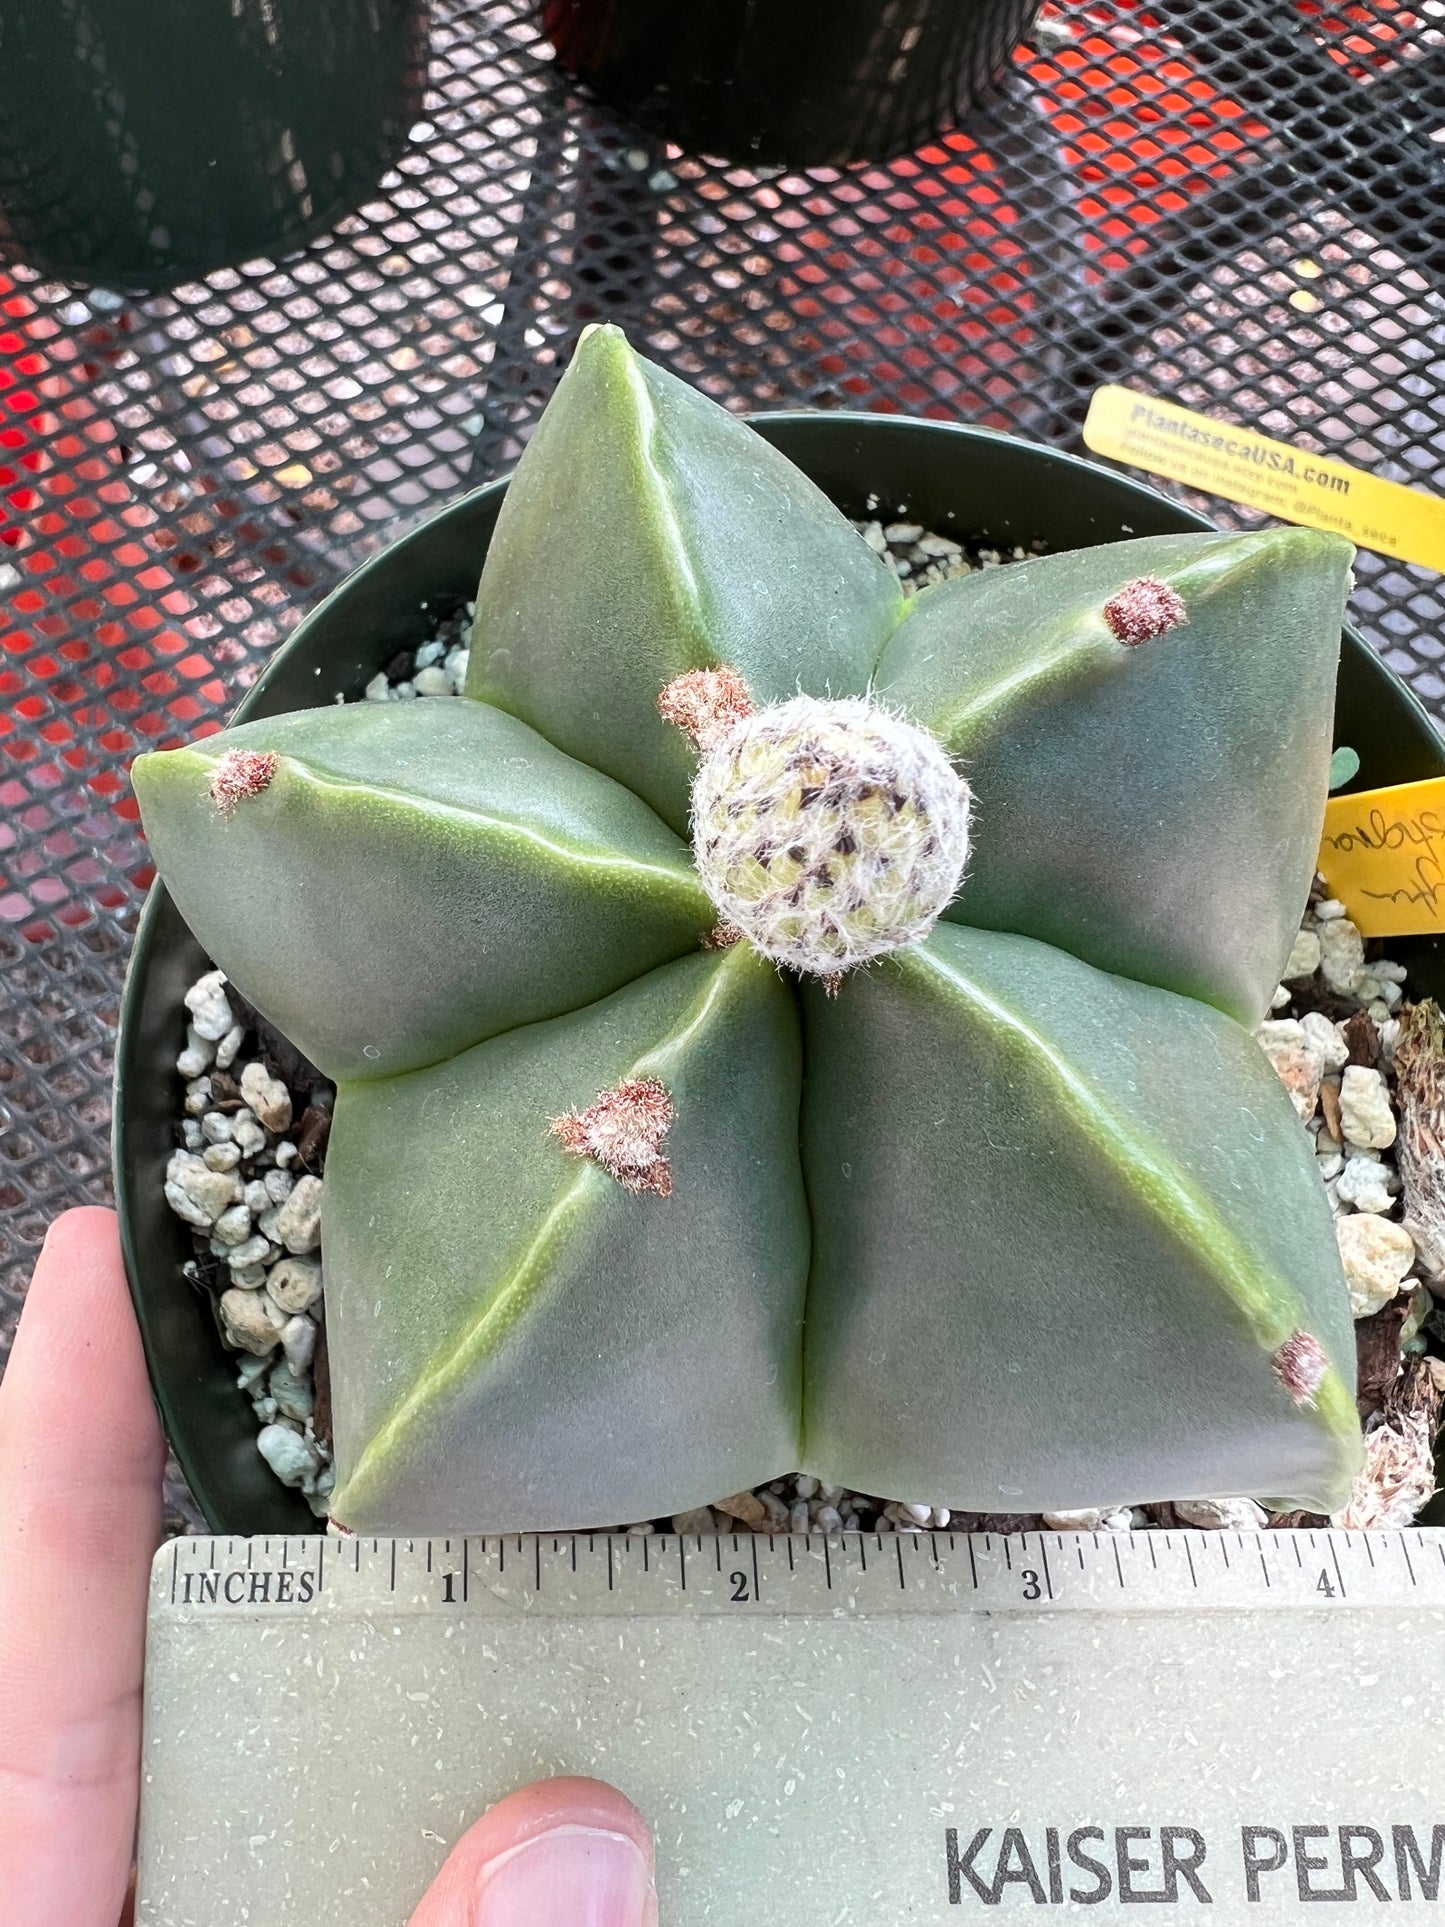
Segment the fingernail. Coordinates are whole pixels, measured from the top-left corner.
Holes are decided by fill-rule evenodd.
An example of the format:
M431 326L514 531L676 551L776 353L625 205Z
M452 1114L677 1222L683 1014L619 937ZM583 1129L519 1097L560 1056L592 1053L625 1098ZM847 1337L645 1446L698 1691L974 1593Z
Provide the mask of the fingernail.
M560 1824L508 1848L481 1866L471 1927L653 1927L657 1917L650 1864L635 1841L623 1833L577 1824Z

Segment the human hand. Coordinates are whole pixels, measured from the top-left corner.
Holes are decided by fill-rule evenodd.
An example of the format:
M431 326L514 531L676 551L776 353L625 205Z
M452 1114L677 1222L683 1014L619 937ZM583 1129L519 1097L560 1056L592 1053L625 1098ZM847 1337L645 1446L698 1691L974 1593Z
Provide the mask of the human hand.
M52 1226L38 1263L0 1395L0 1884L6 1927L114 1927L131 1919L130 1879L138 1796L145 1613L151 1557L160 1537L163 1443L124 1277L113 1213L90 1209L67 1212ZM620 1794L594 1780L560 1779L522 1789L491 1810L459 1840L414 1915L410 1927L657 1927L651 1837L641 1816Z

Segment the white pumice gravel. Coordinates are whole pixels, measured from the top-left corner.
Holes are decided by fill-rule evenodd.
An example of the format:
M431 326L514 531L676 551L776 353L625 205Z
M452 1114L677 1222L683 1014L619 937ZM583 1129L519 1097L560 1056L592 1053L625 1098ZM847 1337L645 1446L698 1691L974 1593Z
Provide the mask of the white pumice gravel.
M293 1314L282 1329L281 1338L283 1352L293 1372L303 1376L311 1371L315 1359L318 1328L313 1318Z
M225 978L220 971L213 970L198 980L185 995L185 1005L192 1014L192 1029L198 1038L211 1042L218 1042L233 1028L235 1020L224 990Z
M1386 1168L1377 1156L1368 1151L1357 1152L1344 1162L1336 1183L1334 1195L1337 1201L1361 1213L1387 1213L1400 1188L1398 1178Z
M1386 1082L1379 1070L1359 1065L1348 1065L1343 1071L1340 1095L1340 1112L1347 1142L1357 1147L1383 1149L1394 1143L1397 1129Z
M302 1254L318 1249L321 1239L321 1209L323 1186L319 1178L307 1175L297 1180L278 1210L276 1229L280 1240L291 1254Z
M291 1089L256 1050L257 1037L236 1013L222 972L210 971L193 986L184 1001L191 1019L176 1068L186 1083L180 1145L166 1168L166 1198L177 1215L192 1227L197 1253L187 1272L212 1288L221 1336L238 1356L237 1386L251 1399L259 1424L258 1448L277 1476L300 1491L318 1516L324 1516L332 1480L330 1443L315 1427L320 1393L315 1377L322 1313L322 1268L314 1253L318 1244L323 1181L297 1164L302 1123L316 1094L329 1106L331 1092Z
M211 1228L236 1201L237 1186L229 1173L212 1171L202 1159L189 1152L177 1151L168 1162L165 1186L167 1200L176 1214L197 1227Z
M1213 1500L1175 1501L1174 1509L1180 1520L1202 1530L1227 1530L1256 1531L1268 1525L1268 1516L1263 1507L1249 1498L1226 1498Z
M285 1084L271 1074L260 1061L250 1061L243 1068L239 1081L241 1095L265 1130L279 1134L287 1129L291 1121L292 1105L290 1094Z
M1321 947L1321 973L1328 988L1342 995L1353 993L1364 975L1364 951L1363 940L1356 926L1343 915L1343 906L1339 906L1340 913L1320 922L1316 933Z
M266 1357L277 1349L285 1319L271 1303L265 1293L246 1291L233 1287L222 1293L219 1302L219 1311L224 1335L233 1347Z
M323 1288L323 1272L320 1264L303 1257L291 1256L276 1262L266 1275L265 1290L274 1303L290 1316L311 1310L321 1300Z
M281 1481L300 1490L320 1517L333 1481L329 1437L316 1420L327 1404L316 1378L324 1325L323 1176L301 1158L302 1122L316 1103L329 1109L332 1091L289 1088L257 1054L257 1037L234 1011L223 972L211 970L187 991L176 1151L166 1169L165 1198L197 1240L196 1275L211 1281L223 1336L237 1353L237 1383L258 1414L258 1449ZM1317 1171L1333 1211L1355 1319L1397 1318L1402 1387L1411 1371L1428 1366L1445 1389L1445 1360L1420 1357L1432 1337L1445 1340L1445 1311L1416 1270L1430 1270L1403 1217L1392 1059L1407 970L1391 958L1371 957L1344 904L1315 888L1259 1038L1315 1143ZM801 1473L664 1519L619 1527L633 1533L1034 1530L1112 1532L1146 1529L1254 1530L1307 1515L1271 1515L1251 1498L1226 1498L1021 1515L981 1514L857 1493ZM1382 1435L1393 1394L1385 1388L1386 1410L1366 1417L1369 1466L1351 1506L1334 1520L1355 1525L1406 1525L1430 1494L1429 1447L1442 1398ZM906 595L951 576L1023 559L1028 551L971 548L871 503L869 519L855 525L871 548L890 564ZM470 603L441 632L397 657L365 685L363 701L441 700L461 694L467 674Z
M1048 1512L1041 1514L1043 1525L1051 1530L1087 1532L1108 1531L1131 1531L1135 1524L1135 1514L1131 1508L1111 1508Z
M1352 1312L1357 1319L1373 1315L1395 1298L1409 1274L1416 1255L1413 1240L1404 1226L1374 1212L1359 1211L1336 1220L1335 1230L1349 1290Z

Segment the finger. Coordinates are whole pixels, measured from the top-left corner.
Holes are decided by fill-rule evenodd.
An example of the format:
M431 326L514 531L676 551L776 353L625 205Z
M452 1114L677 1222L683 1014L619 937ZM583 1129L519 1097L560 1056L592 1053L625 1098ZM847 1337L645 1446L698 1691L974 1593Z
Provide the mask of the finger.
M133 1842L139 1776L140 1696L149 1562L159 1536L163 1444L126 1288L113 1213L91 1209L66 1213L51 1228L32 1281L0 1397L0 1893L7 1927L115 1927L124 1901Z
M470 1828L456 1845L411 1920L410 1927L658 1927L651 1832L635 1807L615 1790L593 1779L561 1778L528 1786L503 1800Z

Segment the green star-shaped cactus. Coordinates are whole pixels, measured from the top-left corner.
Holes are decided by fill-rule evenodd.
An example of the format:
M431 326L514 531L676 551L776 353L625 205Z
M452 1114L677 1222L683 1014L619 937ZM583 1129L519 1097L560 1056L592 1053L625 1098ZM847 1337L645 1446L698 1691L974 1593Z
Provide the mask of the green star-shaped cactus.
M1327 1204L1291 1103L1245 1029L1268 1005L1308 891L1326 791L1333 689L1350 547L1304 530L1154 538L1030 561L925 590L912 604L842 515L760 438L602 328L587 334L511 484L479 587L467 698L450 703L315 708L138 760L134 777L158 868L202 944L251 1000L339 1083L323 1213L340 1523L357 1530L558 1529L671 1513L799 1468L873 1492L1010 1512L1228 1493L1340 1504L1358 1458L1351 1322Z

